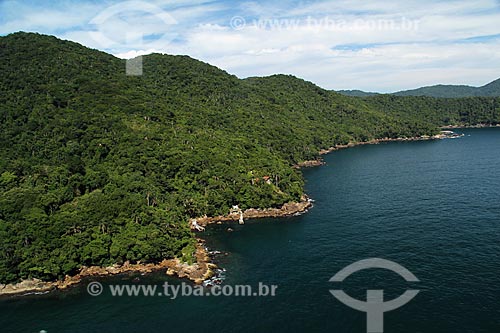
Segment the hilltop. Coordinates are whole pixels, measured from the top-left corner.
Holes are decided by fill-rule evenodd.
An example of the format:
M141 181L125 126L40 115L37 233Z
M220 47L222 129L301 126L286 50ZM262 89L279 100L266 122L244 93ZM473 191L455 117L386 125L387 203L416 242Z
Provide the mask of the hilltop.
M165 259L178 258L191 264L195 259L196 240L188 225L190 217L226 215L233 204L243 208L275 208L302 197L304 183L301 172L293 168L296 163L317 158L319 151L333 146L382 138L411 137L436 134L439 126L450 124L500 123L499 100L494 98L476 98L445 101L429 98L378 96L368 100L346 96L322 89L307 81L291 76L279 75L241 80L213 66L189 57L154 54L144 57L144 76L134 77L125 75L125 61L108 54L50 36L28 33L17 33L0 38L0 268L0 284L30 278L53 280L77 273L82 266L104 266L128 262L158 263Z
M422 96L440 98L454 98L477 97L500 97L500 79L499 79L480 87L475 87L464 85L439 85L424 87L416 89L397 92L390 95L399 96ZM377 95L381 95L378 93L366 92L358 90L342 90L338 93L349 96L362 97L368 97Z

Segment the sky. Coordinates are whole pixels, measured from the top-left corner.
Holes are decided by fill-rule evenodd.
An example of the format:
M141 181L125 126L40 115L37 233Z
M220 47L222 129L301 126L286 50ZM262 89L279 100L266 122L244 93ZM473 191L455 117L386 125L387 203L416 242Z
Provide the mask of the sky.
M86 0L0 0L0 35L21 31L38 32L77 42L122 58L130 58L148 53L184 54L209 63L241 78L279 74L291 74L313 82L324 88L333 90L352 89L381 92L391 92L438 84L462 84L481 86L500 77L500 0L411 0L399 1L353 0L309 1L287 0L250 1L220 0L148 0L144 1Z

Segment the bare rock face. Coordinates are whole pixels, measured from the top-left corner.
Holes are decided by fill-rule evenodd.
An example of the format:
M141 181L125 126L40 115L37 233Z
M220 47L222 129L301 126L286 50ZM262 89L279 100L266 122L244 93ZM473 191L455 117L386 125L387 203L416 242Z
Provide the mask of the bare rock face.
M180 278L187 278L197 284L201 284L204 280L208 279L214 275L213 269L217 268L217 266L211 262L211 258L209 257L208 252L205 247L203 241L199 240L195 255L196 259L195 263L191 265L184 263L177 259L168 260L167 262L168 268L166 274L171 276L176 275Z
M195 255L196 261L191 265L184 262L177 258L173 259L166 259L159 263L153 264L132 263L126 262L121 265L116 264L108 267L82 267L79 273L74 276L66 276L64 280L52 282L46 282L36 279L26 280L16 284L0 285L0 296L18 294L30 292L43 292L58 289L62 290L81 282L82 278L89 277L95 277L115 275L129 272L148 273L160 270L165 270L166 274L172 276L177 276L180 278L186 278L198 284L212 277L217 266L213 264L202 239L198 239ZM284 217L306 212L312 205L312 201L307 196L303 196L299 202L295 202L285 203L281 208L255 209L248 209L242 213L245 219L252 219L274 217ZM240 215L236 214L231 214L226 216L212 217L204 217L197 219L199 226L205 226L209 224L233 221L237 221Z
M442 135L444 134L443 133L433 136L429 136L425 135L416 137L409 137L387 138L374 139L369 141L361 142L351 142L347 144L343 145L338 145L331 147L327 149L320 150L319 155L325 155L338 150L350 148L362 145L371 145L389 142L394 142L417 141L421 141L442 139L447 137ZM311 162L313 161L308 161Z
M313 160L305 161L301 162L295 165L294 164L294 168L299 169L303 168L307 168L321 166L327 164L321 159L315 159L317 160Z
M308 197L304 195L299 202L293 202L285 203L282 207L278 208L258 209L252 208L248 209L243 212L243 216L245 219L249 219L284 217L290 216L302 213L308 210L312 205L312 201ZM238 221L239 216L234 214L230 214L225 216L209 217L196 218L198 224L205 226L211 224L218 224L226 222Z
M53 289L53 286L47 285L42 281L37 279L32 279L28 280L25 280L16 284L4 285L1 286L0 294L4 294L5 295L21 293L29 291L34 292L42 292L47 291Z
M46 282L36 279L25 280L16 284L0 285L0 296L26 293L31 292L44 292L56 289L62 290L81 282L82 278L89 277L96 277L113 275L131 272L145 273L149 273L160 270L165 270L167 275L176 275L181 278L187 278L198 284L214 275L213 269L218 267L212 263L207 251L202 240L198 239L195 256L196 262L191 265L185 263L178 259L166 259L159 263L155 264L143 264L141 263L133 264L126 262L122 265L114 265L107 267L82 267L79 273L74 276L66 276L64 280L52 282Z

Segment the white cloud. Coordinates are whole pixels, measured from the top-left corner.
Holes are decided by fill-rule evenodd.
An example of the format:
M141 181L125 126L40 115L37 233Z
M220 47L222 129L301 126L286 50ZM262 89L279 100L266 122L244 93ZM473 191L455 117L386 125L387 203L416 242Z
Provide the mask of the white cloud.
M329 89L361 89L375 91L392 91L439 83L468 84L481 85L500 76L500 38L483 37L499 35L500 10L498 1L488 0L467 1L463 0L440 1L420 0L396 1L392 0L380 1L350 0L304 2L280 1L231 3L207 0L150 0L149 3L159 6L176 20L176 24L166 25L152 15L138 12L111 18L96 28L113 42L101 45L88 32L97 29L87 23L107 7L84 2L72 3L65 0L62 5L37 8L11 1L0 4L0 9L7 14L0 21L0 34L20 30L36 30L79 42L90 47L102 49L123 58L128 58L153 52L190 55L213 64L241 77L287 73L302 77ZM230 28L231 18L237 15L246 19L246 26L238 31ZM269 18L276 27L254 25L254 19ZM155 35L154 39L142 39L143 35ZM384 24L392 21L393 27ZM14 10L21 15L13 15Z
M70 3L61 1L54 6L32 6L28 3L19 1L6 1L0 3L0 11L1 15L0 22L0 34L6 34L19 31L38 31L46 33L51 33L77 27L90 21L90 19L98 13L101 7L84 3L77 6Z
M134 50L128 51L123 53L115 54L116 57L124 59L131 59L135 58L139 56L148 55L154 53L159 53L162 51L160 50L152 49L149 49L145 50Z

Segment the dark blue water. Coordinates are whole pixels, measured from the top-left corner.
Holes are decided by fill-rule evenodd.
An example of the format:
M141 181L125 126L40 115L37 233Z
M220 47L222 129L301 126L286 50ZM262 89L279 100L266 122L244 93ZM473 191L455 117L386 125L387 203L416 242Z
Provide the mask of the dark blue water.
M500 130L496 129L462 130L467 135L460 139L426 142L395 143L358 147L333 153L326 157L327 166L305 171L307 191L316 202L314 208L307 214L287 219L251 221L243 226L235 225L233 233L225 232L227 226L216 226L207 232L210 247L229 253L218 257L219 264L227 269L226 285L245 284L256 286L260 282L279 285L276 297L185 297L174 300L158 297L111 297L107 292L99 297L88 296L83 285L66 292L34 297L4 299L0 301L0 327L2 332L139 332L203 331L236 332L366 332L366 314L349 308L335 299L328 291L340 285L328 282L333 275L347 265L362 259L377 257L394 261L406 267L420 279L420 283L408 283L395 273L379 269L365 270L354 274L339 286L354 297L363 300L367 289L383 289L387 298L395 298L408 289L420 289L420 293L407 305L385 315L385 332L492 332L500 332ZM166 278L159 274L142 279L143 283L161 284ZM105 284L130 282L131 276L100 280ZM172 283L180 283L174 279L168 279Z

